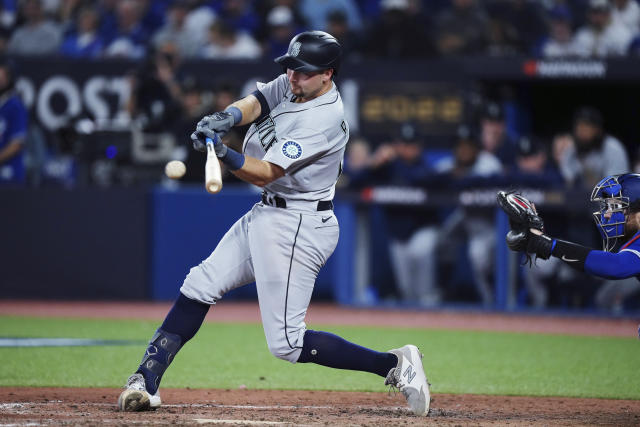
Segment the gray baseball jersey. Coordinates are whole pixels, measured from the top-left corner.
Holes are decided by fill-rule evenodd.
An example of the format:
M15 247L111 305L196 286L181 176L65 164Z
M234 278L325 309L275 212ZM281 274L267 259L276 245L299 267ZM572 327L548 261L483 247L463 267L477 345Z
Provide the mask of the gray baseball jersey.
M283 74L269 83L258 83L258 88L268 104L271 113L250 127L244 141L244 153L280 166L287 172L285 176L264 187L266 191L294 200L330 200L334 197L335 183L340 173L340 168L348 138L348 128L345 121L341 97L335 85L325 94L305 103L292 102L294 96L291 92L287 76Z
M283 74L269 83L257 85L263 114L248 130L243 147L244 154L281 166L285 171L284 176L265 186L265 202L258 203L232 226L209 257L189 272L180 290L186 297L212 305L228 291L251 282L256 282L262 321L269 349L276 356L292 362L298 361L306 327L304 320L318 272L333 252L338 241L339 227L332 210L326 209L326 202L333 198L349 133L344 117L342 101L335 85L325 94L304 103L295 103L287 77ZM285 200L286 207L279 207L273 200L277 197Z

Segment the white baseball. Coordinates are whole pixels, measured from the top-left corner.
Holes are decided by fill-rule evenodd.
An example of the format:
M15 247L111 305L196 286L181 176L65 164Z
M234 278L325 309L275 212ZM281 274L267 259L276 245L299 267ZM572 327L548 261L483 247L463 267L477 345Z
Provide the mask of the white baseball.
M169 178L174 179L178 179L182 177L186 172L186 168L185 164L181 161L177 160L174 160L167 163L165 167L165 173Z

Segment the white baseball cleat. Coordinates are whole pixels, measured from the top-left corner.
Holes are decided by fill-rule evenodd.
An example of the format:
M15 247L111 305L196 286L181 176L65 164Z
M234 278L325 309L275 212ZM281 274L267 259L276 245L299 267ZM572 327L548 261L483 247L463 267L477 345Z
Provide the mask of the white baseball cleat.
M161 399L158 394L152 395L146 391L144 377L139 372L129 377L125 386L125 390L120 395L117 402L119 410L128 412L145 411L155 409L161 406Z
M430 385L425 374L421 359L423 356L415 345L406 345L400 348L389 350L389 352L395 354L398 358L398 363L396 367L391 369L386 377L385 384L397 388L405 397L410 407L414 414L426 416L429 412L430 404Z

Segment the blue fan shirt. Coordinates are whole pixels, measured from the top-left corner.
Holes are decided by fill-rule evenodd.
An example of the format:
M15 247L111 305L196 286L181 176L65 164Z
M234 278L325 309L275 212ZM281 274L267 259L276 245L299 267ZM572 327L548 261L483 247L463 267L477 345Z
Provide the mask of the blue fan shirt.
M18 138L24 145L27 129L27 112L17 93L5 99L0 106L0 149L2 149ZM0 163L0 182L23 182L25 178L25 171L23 159L24 155L24 149L19 151L16 155L4 162Z

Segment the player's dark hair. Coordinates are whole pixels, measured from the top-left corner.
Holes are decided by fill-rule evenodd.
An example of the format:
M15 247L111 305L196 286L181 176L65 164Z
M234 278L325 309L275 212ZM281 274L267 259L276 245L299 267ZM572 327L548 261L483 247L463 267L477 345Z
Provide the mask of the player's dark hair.
M636 200L636 201L630 203L628 209L628 213L631 213L629 214L640 212L640 200Z

